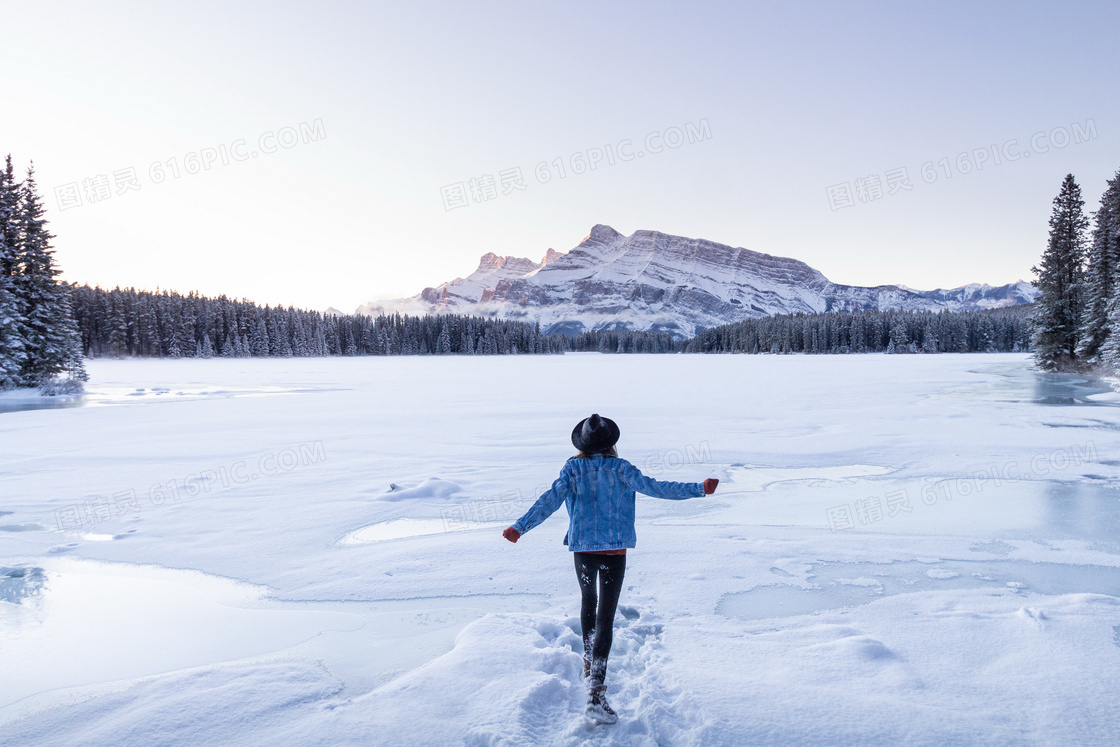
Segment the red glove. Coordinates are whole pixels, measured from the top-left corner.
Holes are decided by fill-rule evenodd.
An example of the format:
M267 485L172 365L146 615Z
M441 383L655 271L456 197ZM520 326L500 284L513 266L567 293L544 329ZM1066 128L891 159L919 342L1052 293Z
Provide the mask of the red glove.
M706 495L710 495L714 493L718 484L719 480L715 478L709 478L704 481L703 485Z
M503 537L511 542L516 543L520 537L521 533L512 527L508 527L502 533Z

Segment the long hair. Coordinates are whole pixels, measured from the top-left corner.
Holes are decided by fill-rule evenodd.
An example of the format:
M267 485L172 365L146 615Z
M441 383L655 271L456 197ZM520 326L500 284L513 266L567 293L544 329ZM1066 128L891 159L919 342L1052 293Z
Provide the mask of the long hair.
M590 458L597 454L618 458L618 453L614 445L606 449L591 453L586 453L580 450L574 458Z

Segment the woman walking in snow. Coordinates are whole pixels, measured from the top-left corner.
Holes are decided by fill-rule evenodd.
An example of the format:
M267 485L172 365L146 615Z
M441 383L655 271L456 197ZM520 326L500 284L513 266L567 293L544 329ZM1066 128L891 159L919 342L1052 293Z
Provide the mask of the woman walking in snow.
M612 644L614 618L624 577L626 549L636 547L635 516L635 492L666 499L684 499L714 493L718 480L710 477L702 483L661 482L645 476L631 463L618 457L615 447L621 433L614 421L594 414L575 425L570 439L580 453L568 459L555 482L517 522L503 531L503 536L512 542L545 520L564 503L569 515L569 529L564 541L573 553L582 599L580 616L584 649L584 676L589 686L587 716L601 723L614 723L618 719L605 698L606 687L604 683L609 652Z

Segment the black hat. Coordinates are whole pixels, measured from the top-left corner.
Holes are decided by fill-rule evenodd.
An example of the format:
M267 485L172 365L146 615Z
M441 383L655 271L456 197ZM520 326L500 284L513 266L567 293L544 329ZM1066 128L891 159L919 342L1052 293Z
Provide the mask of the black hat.
M607 450L617 442L620 436L619 428L613 420L601 417L596 413L578 423L573 430L571 438L573 444L579 451L589 454Z

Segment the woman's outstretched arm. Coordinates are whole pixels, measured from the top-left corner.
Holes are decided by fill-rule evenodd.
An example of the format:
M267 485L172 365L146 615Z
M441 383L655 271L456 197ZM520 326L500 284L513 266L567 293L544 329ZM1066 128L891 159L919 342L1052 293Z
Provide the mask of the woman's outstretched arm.
M710 483L694 483L659 481L644 475L639 469L629 462L625 462L622 471L622 476L628 487L637 492L654 497L678 500L702 496L714 491L715 487L714 482L718 482L709 477ZM711 491L706 490L707 484L711 485Z
M566 499L571 488L569 468L566 464L559 476L554 482L549 490L542 494L530 509L510 527L516 532L518 537L541 523L554 513ZM502 532L505 537L516 543L516 538L509 537L508 529Z

